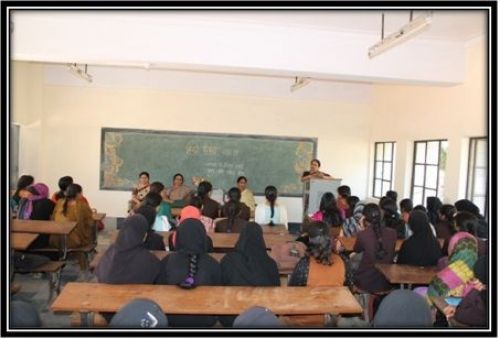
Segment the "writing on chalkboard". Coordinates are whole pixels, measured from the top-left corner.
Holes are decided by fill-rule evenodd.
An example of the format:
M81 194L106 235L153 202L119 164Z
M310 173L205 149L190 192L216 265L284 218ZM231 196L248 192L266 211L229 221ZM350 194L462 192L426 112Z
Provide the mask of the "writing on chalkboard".
M302 196L302 188L300 176L309 166L310 160L315 157L317 140L313 138L302 138L229 134L201 133L103 128L101 147L101 176L100 185L101 189L120 190L130 190L135 184L138 174L143 171L149 171L151 181L160 181L169 187L174 173L182 173L185 178L200 176L211 182L214 188L226 190L236 185L236 178L243 175L248 178L250 188L257 194L263 194L265 186L272 185L277 187L280 195L289 196Z

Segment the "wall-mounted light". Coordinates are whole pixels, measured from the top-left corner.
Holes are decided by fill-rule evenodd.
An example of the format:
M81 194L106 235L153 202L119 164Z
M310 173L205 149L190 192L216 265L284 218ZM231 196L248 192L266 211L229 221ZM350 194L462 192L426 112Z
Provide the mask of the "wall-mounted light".
M92 83L93 80L92 75L90 75L87 71L88 65L86 64L84 65L84 69L81 68L75 63L71 64L68 64L68 68L71 73L86 81L90 83Z
M432 19L432 13L430 12L415 19L412 18L413 14L411 10L410 17L410 22L402 27L392 34L387 37L384 37L384 14L382 14L382 36L381 41L370 47L368 51L368 56L372 58L386 51L391 48L400 44L406 41L420 33L430 26Z
M311 78L307 77L295 77L295 82L291 85L290 90L292 92L293 92L305 86L311 82Z

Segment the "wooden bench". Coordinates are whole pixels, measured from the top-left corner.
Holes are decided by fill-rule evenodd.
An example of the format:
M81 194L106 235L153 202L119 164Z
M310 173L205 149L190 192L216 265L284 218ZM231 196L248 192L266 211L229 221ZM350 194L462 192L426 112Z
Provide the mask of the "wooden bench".
M391 284L400 284L401 288L404 288L404 284L408 284L408 288L411 288L411 285L428 285L434 277L438 271L437 267L433 266L429 267L423 267L407 265L397 264L386 264L376 263L375 266L385 277Z
M45 273L48 277L49 288L49 292L48 303L53 299L54 290L58 295L60 291L60 277L62 269L65 265L65 261L50 261L45 264L39 266L35 268L27 270L19 269L14 269L14 274L17 273L23 274L32 273Z
M53 312L80 312L83 326L92 326L93 312L116 312L127 303L137 298L144 298L152 300L159 304L165 314L214 315L236 315L253 306L262 306L267 308L278 315L314 315L337 314L358 314L363 312L362 308L347 287L253 287L231 286L199 286L190 290L171 285L118 285L91 283L80 283L68 282L50 307Z

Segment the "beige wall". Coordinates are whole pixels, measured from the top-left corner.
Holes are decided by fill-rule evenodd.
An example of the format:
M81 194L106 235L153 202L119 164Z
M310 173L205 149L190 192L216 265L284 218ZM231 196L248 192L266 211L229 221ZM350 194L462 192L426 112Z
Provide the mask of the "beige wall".
M264 98L138 89L94 88L44 85L40 116L43 124L42 136L39 143L27 141L21 145L21 153L29 157L38 152L40 158L37 164L27 161L20 161L20 173L31 173L39 180L46 182L53 190L57 189L58 178L64 175L71 175L84 187L84 192L93 206L111 216L124 216L130 193L99 190L100 137L102 127L112 127L169 130L318 137L318 155L323 164L322 168L350 184L354 192L363 197L366 193L369 159L369 118L370 106L366 103L360 104L333 102ZM290 221L301 221L301 199L281 199L288 205ZM24 111L14 111L14 121L19 121L23 127ZM165 173L164 178L156 178L168 184L173 173Z
M14 62L12 90L12 121L21 124L21 134L19 174L30 173L56 191L58 178L64 175L72 175L82 186L93 207L112 216L124 216L129 193L99 190L100 137L102 127L113 127L147 129L318 137L318 156L323 162L322 168L350 185L354 194L363 199L371 194L373 163L373 142L378 141L397 141L394 186L402 198L410 195L411 167L414 140L441 138L448 138L449 148L445 186L445 200L451 202L465 195L468 137L486 135L486 92L484 43L471 44L467 54L466 83L452 87L403 86L375 85L371 101L350 102L285 99L132 88L128 89L45 85L42 65ZM289 221L299 221L301 217L301 199L281 199L289 207ZM172 173L165 173L165 178L156 178L168 183Z
M466 79L464 84L452 87L408 86L396 86L380 85L376 87L374 111L375 115L371 135L371 159L374 152L373 143L377 141L397 141L395 168L394 189L399 192L401 198L410 196L413 154L413 144L414 140L437 139L448 139L448 154L445 181L444 194L445 201L452 202L465 196L468 148L468 137L486 136L487 127L486 62L485 46L482 40L474 41L469 47L466 56ZM374 169L370 168L372 178Z

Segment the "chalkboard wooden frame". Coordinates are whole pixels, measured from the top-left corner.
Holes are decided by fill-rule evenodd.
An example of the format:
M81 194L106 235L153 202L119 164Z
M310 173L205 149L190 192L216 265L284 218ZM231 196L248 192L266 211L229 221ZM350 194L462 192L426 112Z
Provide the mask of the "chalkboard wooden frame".
M221 133L197 132L174 131L166 130L133 129L125 128L117 128L103 127L101 130L101 138L100 173L100 190L123 191L131 191L132 187L131 186L121 187L107 187L104 185L105 177L105 163L106 159L105 150L105 141L106 133L110 132L125 133L144 133L157 135L159 134L167 136L169 135L186 136L203 137L247 139L253 139L260 140L264 139L269 140L285 141L306 142L312 143L313 151L312 149L313 158L316 158L317 152L317 138L280 136L245 134ZM302 197L302 193L292 194L288 194L284 192L279 192L280 196L289 197ZM185 178L186 183L188 186L190 182L190 178ZM167 187L172 183L162 181ZM264 194L258 192L254 192L255 195L260 196ZM143 169L147 171L147 168Z

